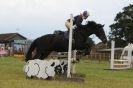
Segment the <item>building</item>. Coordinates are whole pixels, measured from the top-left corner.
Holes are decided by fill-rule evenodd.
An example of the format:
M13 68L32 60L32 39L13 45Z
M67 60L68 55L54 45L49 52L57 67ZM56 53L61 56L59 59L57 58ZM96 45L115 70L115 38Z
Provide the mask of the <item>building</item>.
M9 52L9 50L13 52L11 53L22 53L23 51L23 49L26 43L27 38L18 33L8 33L4 34L0 34L0 49L1 47L3 51L4 48L4 50L8 50Z

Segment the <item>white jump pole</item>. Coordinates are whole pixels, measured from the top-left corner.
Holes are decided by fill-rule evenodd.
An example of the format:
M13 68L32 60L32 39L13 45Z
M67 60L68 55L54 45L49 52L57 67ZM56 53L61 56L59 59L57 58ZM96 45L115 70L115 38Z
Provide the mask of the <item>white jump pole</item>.
M110 64L111 62L110 66L111 64L110 69L114 69L114 65L113 67L114 63L114 53L115 41L111 41L111 60Z
M67 74L67 78L71 78L71 72L70 74L71 69L71 65L72 51L72 39L73 25L73 16L74 15L70 14L70 24L71 26L69 32L69 42L68 55L68 67Z
M131 68L131 64L132 54L132 47L130 43L128 45L128 68Z

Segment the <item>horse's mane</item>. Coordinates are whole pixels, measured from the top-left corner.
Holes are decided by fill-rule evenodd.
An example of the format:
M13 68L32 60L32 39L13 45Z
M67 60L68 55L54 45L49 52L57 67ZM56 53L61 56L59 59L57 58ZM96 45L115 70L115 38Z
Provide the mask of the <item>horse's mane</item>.
M97 28L99 24L98 24L94 21L86 21L86 24L82 26L84 27L79 28L81 27L77 27L75 31L78 31L83 32L83 28L85 33L88 29L96 29ZM81 29L82 29L82 30L81 31Z
M87 21L86 23L86 27L90 26L91 27L96 27L97 26L102 27L104 25L100 24L99 24L94 21Z
M96 26L98 24L94 21L87 21L86 24L86 26Z
M95 28L99 25L94 21L86 21L86 23L87 24L83 25L82 29ZM78 31L79 30L82 31L80 29L82 28L79 27L75 29Z

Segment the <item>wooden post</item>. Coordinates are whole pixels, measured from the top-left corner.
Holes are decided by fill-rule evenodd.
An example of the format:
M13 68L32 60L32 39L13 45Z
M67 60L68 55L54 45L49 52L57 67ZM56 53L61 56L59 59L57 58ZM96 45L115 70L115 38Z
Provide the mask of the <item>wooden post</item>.
M131 68L131 64L132 54L132 47L130 43L128 45L128 59L127 57L128 61L128 68Z
M67 78L71 78L71 72L70 74L71 68L71 64L72 50L72 38L73 24L73 15L71 13L70 18L70 22L71 26L69 32L69 42L68 55L68 67L67 74Z
M111 64L110 69L114 69L114 65L113 67L114 63L114 53L115 41L111 41L111 60L110 64L111 62L110 66Z

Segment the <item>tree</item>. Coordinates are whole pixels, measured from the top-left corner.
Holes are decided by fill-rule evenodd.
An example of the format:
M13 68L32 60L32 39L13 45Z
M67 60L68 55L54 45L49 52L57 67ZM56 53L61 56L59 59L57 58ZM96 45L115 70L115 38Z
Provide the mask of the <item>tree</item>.
M123 11L118 13L115 18L114 21L116 22L111 25L110 26L111 30L109 34L109 40L112 41L110 40L115 40L116 44L116 47L120 46L118 47L122 46L122 47L128 44L129 43L133 43L133 5L131 4L128 6L123 8Z

